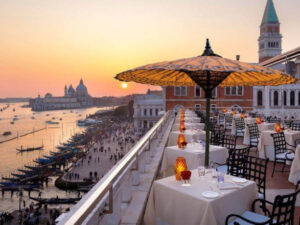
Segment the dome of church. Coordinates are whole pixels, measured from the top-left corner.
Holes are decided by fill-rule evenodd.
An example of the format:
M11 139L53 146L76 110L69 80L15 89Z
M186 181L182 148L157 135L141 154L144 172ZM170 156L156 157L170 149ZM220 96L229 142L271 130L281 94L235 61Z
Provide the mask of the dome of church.
M83 83L83 81L81 78L80 83L78 86L77 85L76 92L80 91L79 92L83 93L87 92L87 88L86 87Z
M68 90L68 94L74 94L75 92L74 87L73 89L72 85L70 85Z
M45 96L45 98L51 98L52 96L52 94L51 93L47 93Z

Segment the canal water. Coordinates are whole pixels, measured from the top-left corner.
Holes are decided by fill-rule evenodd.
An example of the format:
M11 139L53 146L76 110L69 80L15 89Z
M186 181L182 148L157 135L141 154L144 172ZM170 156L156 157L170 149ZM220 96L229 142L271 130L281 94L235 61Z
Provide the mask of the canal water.
M63 142L67 141L70 137L76 133L84 132L85 127L77 127L77 120L81 119L85 119L88 115L100 110L105 110L108 108L99 108L95 107L83 109L63 110L36 112L31 111L31 109L22 107L25 103L16 103L10 104L6 110L0 111L0 143L0 157L0 176L7 176L13 172L17 172L17 168L21 168L25 165L33 165L33 160L44 155L50 155L50 151L57 151L56 146ZM42 197L77 197L77 192L68 192L57 189L54 185L55 178L52 178L49 183L49 187L42 189ZM18 209L19 199L16 192L12 199L8 191L4 196L0 196L0 211L10 211ZM25 148L30 147L35 147L44 145L44 150L21 153L17 153L16 149L21 147ZM27 196L27 192L24 192L24 199L29 205L30 201ZM44 122L50 120L60 123L58 124L48 124ZM2 134L7 131L11 131L11 135L4 135ZM0 109L7 105L3 103L0 103ZM31 192L31 196L37 196L38 193ZM15 137L18 137L9 141L5 141ZM22 135L27 134L29 135L22 136Z

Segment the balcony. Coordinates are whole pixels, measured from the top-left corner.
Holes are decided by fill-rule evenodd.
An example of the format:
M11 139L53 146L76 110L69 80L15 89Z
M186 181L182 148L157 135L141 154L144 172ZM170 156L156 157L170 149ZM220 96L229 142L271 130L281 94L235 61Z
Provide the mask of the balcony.
M58 219L58 224L62 225L65 224L86 224L90 225L119 224L123 225L134 224L143 224L144 215L153 182L162 177L161 170L163 155L165 151L175 119L172 113L168 111L136 144L96 185L67 213L61 215ZM272 201L276 195L283 194L294 189L294 185L288 182L289 173L281 173L275 174L273 179L271 176L273 164L269 163L267 170L267 190L266 199ZM295 219L297 225L300 214L300 204L296 202ZM244 137L238 137L238 144L242 144ZM249 153L254 156L259 156L256 152ZM277 164L276 169L282 166Z

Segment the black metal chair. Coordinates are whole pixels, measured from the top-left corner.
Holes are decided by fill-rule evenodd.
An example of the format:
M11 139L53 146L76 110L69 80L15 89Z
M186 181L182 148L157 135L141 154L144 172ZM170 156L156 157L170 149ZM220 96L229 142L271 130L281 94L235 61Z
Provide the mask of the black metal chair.
M210 117L209 127L210 125L210 129L212 132L213 128L217 125L217 117L212 117L211 119ZM206 130L206 127L205 128Z
M255 148L257 152L258 150L258 145L260 134L257 123L253 123L251 124L247 124L248 130L249 130L250 142L250 149L253 148Z
M210 143L214 145L221 145L222 143L223 137L225 134L225 130L222 126L218 125L214 125L216 126L212 127L211 132Z
M243 136L245 131L245 123L243 118L238 118L233 120L235 120L235 135L238 136Z
M270 135L273 137L274 147L274 164L273 168L272 177L273 177L275 171L276 163L278 162L282 162L283 164L283 166L281 172L284 172L286 161L292 161L294 158L294 151L293 149L289 149L288 150L287 145L293 147L293 148L296 146L291 145L286 142L284 133L282 132L278 132L280 133L274 133Z
M232 214L228 215L225 222L226 225L241 225L245 224L264 225L284 225L288 224L293 225L294 223L294 217L295 205L297 196L300 191L299 189L293 193L285 195L277 195L273 203L269 201L262 199L256 199L252 204L252 211L245 211L242 215ZM262 214L255 213L255 207L257 203L261 203L260 207L265 215L260 215ZM267 207L269 204L272 208L271 212Z
M281 119L276 117L268 117L266 118L267 122L272 123L282 122L281 121Z
M217 170L217 171L233 175L234 176L243 176L244 158L244 156L248 156L249 154L249 146L243 145L236 145L236 136L232 135L224 135L223 139L222 146L227 148L228 150L229 155L226 161L226 164L224 165L216 163L214 164L218 165Z
M230 113L229 116L227 113L225 116L225 129L231 129L232 125L232 121L233 117Z
M266 190L266 181L267 167L269 160L270 159L263 159L252 156L244 156L244 168L243 170L244 174L244 178L248 179L249 180L255 181L257 185L259 194L257 198L264 199L265 199L266 195L265 196Z
M300 123L291 123L290 128L295 131L300 131Z
M291 128L291 126L293 123L293 119L285 119L284 122L285 126L289 128Z
M224 124L225 120L225 114L222 112L220 112L218 116L218 123L221 124L221 123Z

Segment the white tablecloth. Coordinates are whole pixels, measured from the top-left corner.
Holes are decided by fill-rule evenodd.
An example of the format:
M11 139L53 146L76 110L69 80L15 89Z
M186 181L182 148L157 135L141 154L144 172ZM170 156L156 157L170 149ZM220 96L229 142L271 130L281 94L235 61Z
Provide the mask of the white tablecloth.
M260 137L258 145L258 149L260 158L268 158L272 161L274 161L274 143L271 134L276 132L273 130L264 130L266 131L262 131ZM285 138L287 143L291 145L295 145L295 140L300 138L300 131L292 131L284 130ZM288 148L292 148L290 147L288 146Z
M216 178L211 178L211 174L207 174L204 178L199 178L196 170L193 169L191 179L191 186L182 186L181 181L176 181L174 176L155 181L152 187L146 208L144 219L145 225L165 224L174 225L224 225L226 217L230 214L237 214L241 215L244 211L251 209L251 204L257 197L257 188L255 183L249 180L245 185L240 186L236 189L224 190L220 191L217 186ZM213 199L209 199L202 196L202 192L212 190L218 192L220 196ZM225 178L225 182L231 182L232 177L226 174Z
M189 170L195 169L200 165L204 166L205 154L205 150L202 146L202 144L196 143L192 144L194 145L188 144L187 147L183 150L184 149L179 149L178 146L170 146L165 149L162 162L161 171L164 172L169 169L170 171L172 168L174 173L174 167L176 158L179 157L183 157L186 159L187 165ZM228 155L228 150L224 147L212 145L210 145L210 155L209 159L220 164L225 164L229 154Z
M201 130L196 130L192 131L190 130L186 130L183 134L184 134L186 142L189 143L191 143L192 139L196 140L200 140L204 141L205 139L205 131ZM173 146L177 145L178 135L182 133L179 131L171 131L169 135L168 145L166 146Z
M300 146L297 146L296 151L295 149L295 154L294 159L291 166L290 170L289 179L290 182L295 184L295 186L300 179Z
M246 124L256 123L254 122L256 122L256 118L246 117L248 118L244 118L245 126L246 128ZM233 118L232 123L232 127L231 132L234 136L236 132L236 130L235 119L237 119L237 118ZM241 117L237 117L239 118Z
M200 123L201 119L199 117L195 116L189 116L185 115L184 119L186 123ZM180 114L178 115L177 116L175 122L175 123L179 123L180 122L180 118L181 118Z
M274 130L275 124L276 123L260 123L262 124L258 124L258 128L260 132L266 130ZM244 142L242 142L246 145L249 145L250 143L250 135L248 126L246 124L245 129L244 138Z
M186 130L190 130L191 128L195 129L204 130L205 124L203 123L185 123L187 122L184 123ZM172 131L179 131L179 129L180 123L175 123L172 128Z

